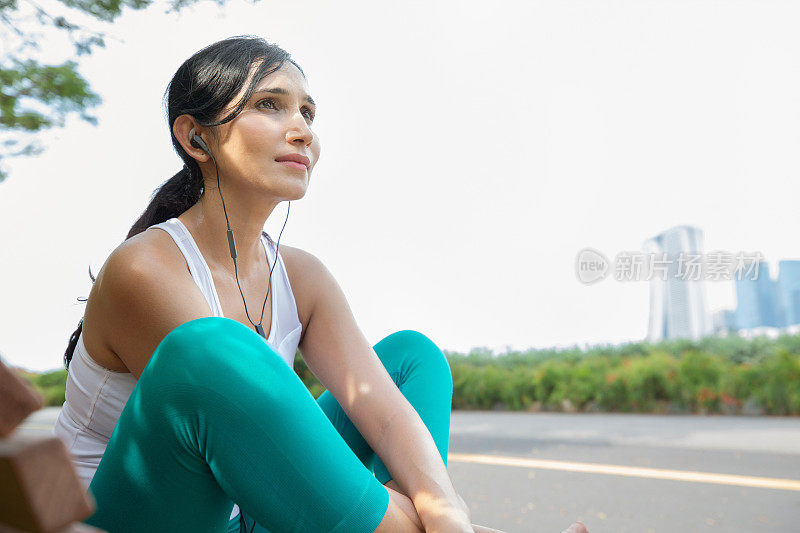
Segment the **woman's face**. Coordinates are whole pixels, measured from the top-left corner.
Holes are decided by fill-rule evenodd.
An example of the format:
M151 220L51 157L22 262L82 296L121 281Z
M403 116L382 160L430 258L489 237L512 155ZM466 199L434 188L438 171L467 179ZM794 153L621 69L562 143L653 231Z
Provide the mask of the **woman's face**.
M241 113L232 121L217 128L214 142L217 162L222 176L235 177L237 183L262 191L269 189L270 195L281 200L294 200L303 197L307 189L311 173L320 153L319 139L311 129L316 110L305 79L297 67L287 61L282 67L261 80ZM220 116L225 116L244 96L244 88ZM298 156L303 162L284 161L290 156ZM251 71L251 77L255 71L255 66Z

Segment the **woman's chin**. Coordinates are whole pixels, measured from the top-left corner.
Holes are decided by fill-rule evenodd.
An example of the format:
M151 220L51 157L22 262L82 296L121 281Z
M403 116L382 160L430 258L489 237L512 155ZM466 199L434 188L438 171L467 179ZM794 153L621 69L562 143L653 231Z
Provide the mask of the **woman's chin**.
M308 185L305 181L302 186L292 187L287 187L287 190L285 191L284 198L289 201L292 201L301 199L305 196L308 189Z

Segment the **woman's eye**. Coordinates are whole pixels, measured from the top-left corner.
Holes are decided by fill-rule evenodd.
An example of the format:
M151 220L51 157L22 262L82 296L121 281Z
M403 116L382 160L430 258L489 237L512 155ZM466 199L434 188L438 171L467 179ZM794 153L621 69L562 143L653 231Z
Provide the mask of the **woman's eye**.
M270 104L273 108L275 108L275 104L273 100L271 99L266 99L259 101L256 105L257 107L264 103L266 103Z
M274 100L269 98L257 102L256 107L261 107L268 108L277 109L277 106ZM315 117L315 112L309 108L305 108L303 111L303 116L307 118L309 121L313 121ZM267 104L267 106L262 106L262 104Z

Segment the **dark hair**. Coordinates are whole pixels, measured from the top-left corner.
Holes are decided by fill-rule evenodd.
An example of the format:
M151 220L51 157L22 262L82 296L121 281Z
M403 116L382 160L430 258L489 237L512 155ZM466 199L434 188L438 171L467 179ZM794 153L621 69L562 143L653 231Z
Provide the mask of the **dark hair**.
M154 225L180 215L196 203L204 192L203 177L197 161L185 151L174 135L173 126L176 119L183 114L190 114L199 125L206 127L218 126L231 121L239 115L262 79L282 66L288 60L305 76L299 65L291 59L289 54L278 46L256 36L246 35L227 38L205 47L186 60L176 71L165 92L167 119L173 147L184 162L183 168L159 186L153 193L147 207L128 232L126 240ZM244 96L235 108L225 118L219 119L219 115L241 90L250 76L252 67L258 63L258 67L247 88ZM64 365L68 368L82 330L82 318L71 336L64 357ZM94 284L95 279L90 270L89 275Z

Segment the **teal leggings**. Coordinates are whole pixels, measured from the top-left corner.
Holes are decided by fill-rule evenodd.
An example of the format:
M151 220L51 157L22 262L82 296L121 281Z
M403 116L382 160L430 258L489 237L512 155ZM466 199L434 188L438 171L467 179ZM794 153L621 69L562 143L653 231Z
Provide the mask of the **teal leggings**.
M247 326L226 317L204 317L187 322L172 330L157 347L128 400L89 488L97 503L96 512L84 522L111 532L215 532L238 531L239 519L228 522L234 502L239 505L249 531L254 524L257 531L363 533L374 532L388 508L389 494L383 484L393 478L328 390L315 400L297 375L263 339ZM423 334L406 329L387 336L373 347L387 372L426 425L446 466L448 449L452 386L450 367L441 350Z

